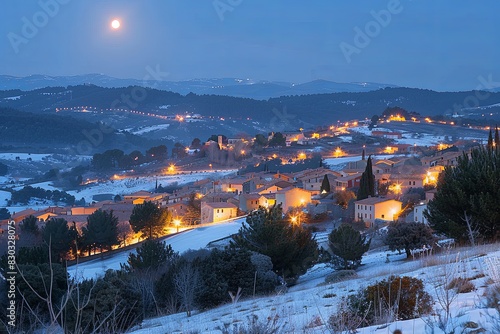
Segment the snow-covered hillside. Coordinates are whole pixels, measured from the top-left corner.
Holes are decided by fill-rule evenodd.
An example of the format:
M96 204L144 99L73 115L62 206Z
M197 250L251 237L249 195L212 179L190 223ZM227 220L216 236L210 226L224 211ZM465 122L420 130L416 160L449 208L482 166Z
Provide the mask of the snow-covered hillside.
M143 176L136 178L129 178L118 180L110 180L105 182L101 182L90 185L83 189L67 192L72 195L77 199L84 198L87 203L92 202L92 196L99 194L120 194L118 195L128 194L142 190L150 191L154 189L157 182L163 186L167 186L176 183L181 185L209 178L214 179L221 178L225 176L236 172L236 170L225 170L221 171L205 171L174 175L148 176Z
M358 277L336 283L326 284L323 279L334 270L323 264L316 265L301 277L297 285L292 287L285 293L253 298L249 296L235 304L230 303L229 295L227 304L208 311L196 312L190 317L183 313L145 320L141 326L130 332L136 334L191 333L223 333L222 329L231 329L237 326L247 327L253 319L267 327L268 333L274 328L280 329L271 333L331 333L326 324L330 316L335 313L342 296L349 295L366 286L387 278L393 274L418 278L424 281L426 290L434 299L435 315L444 314L437 300L443 292L447 273L451 273L458 277L468 278L477 290L454 296L451 305L451 315L450 326L457 326L457 333L469 333L468 329L462 332L464 324L485 328L487 333L495 333L493 326L499 324L498 314L491 309L485 308L483 294L487 285L493 282L500 283L500 255L499 244L454 250L412 261L397 253L381 250L371 251L363 257L363 265L357 271ZM426 315L416 319L388 323L359 329L357 333L368 334L390 334L396 329L400 329L404 333L431 333L430 326L437 325L437 316ZM433 333L444 333L436 327ZM390 262L385 262L388 255Z
M172 236L165 239L166 243L171 245L174 251L181 253L189 249L197 249L206 247L209 243L229 236L237 232L246 218L239 218L230 222L222 223L214 223L213 225L189 230L183 232ZM80 279L91 278L98 276L102 276L106 270L110 269L119 270L121 263L126 263L130 252L135 252L135 250L125 251L116 253L113 257L109 258L92 260L84 263L68 267L68 271L71 277Z

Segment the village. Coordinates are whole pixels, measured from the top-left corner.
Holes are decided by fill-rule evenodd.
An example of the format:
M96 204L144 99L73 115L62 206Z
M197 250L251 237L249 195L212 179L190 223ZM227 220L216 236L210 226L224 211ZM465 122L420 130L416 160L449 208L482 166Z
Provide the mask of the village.
M155 187L120 194L113 197L94 194L88 204L69 206L50 205L44 208L28 208L12 213L11 219L18 223L31 216L36 217L40 230L51 218L62 218L80 230L87 224L87 218L98 210L112 212L118 219L118 238L121 243L113 248L118 248L139 242L141 238L139 234L132 231L129 221L135 206L149 202L170 213L170 219L165 224L164 235L211 224L230 221L262 207L267 208L278 205L293 218L292 224L310 224L323 221L351 223L357 223L362 229L379 228L395 220L426 222L424 214L428 200L432 200L439 175L446 166L455 166L458 157L471 150L466 146L459 147L441 142L431 146L403 143L396 141L403 138L403 132L374 128L367 131L368 121L354 122L328 127L324 132L311 132L306 136L304 131L286 131L281 134L285 144L281 150L269 150L267 159L262 152L250 152L254 144L251 139L224 138L219 135L216 141L207 141L203 147L209 152L238 152L243 155L252 153L256 168L249 168L220 176L212 176L187 183L170 192L161 192L156 181ZM368 159L376 182L376 196L356 201L361 178L367 167ZM341 139L343 144L322 154L319 165L303 164L312 154L304 148L321 147L323 142ZM380 147L380 141L370 145L349 143L353 129L362 132L389 144ZM171 175L194 173L171 164L164 173ZM184 157L195 155L200 150L186 147ZM282 160L282 167L268 167L267 161ZM386 121L405 122L399 115L391 116ZM110 179L115 181L127 177L114 174ZM6 231L8 220L3 220L0 227ZM270 133L267 139L270 143L276 134ZM428 118L422 122L430 123ZM22 244L22 234L19 239Z

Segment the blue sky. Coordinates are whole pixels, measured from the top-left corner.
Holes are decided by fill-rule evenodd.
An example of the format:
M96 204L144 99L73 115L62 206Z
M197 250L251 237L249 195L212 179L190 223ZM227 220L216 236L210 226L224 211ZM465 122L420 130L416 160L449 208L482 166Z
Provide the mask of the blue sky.
M377 82L439 90L459 90L474 89L481 83L478 78L491 76L495 82L500 80L500 19L500 2L493 0L477 2L459 0L427 1L422 0L356 1L321 0L305 1L289 0L51 0L2 0L0 15L0 74L23 76L32 74L69 75L101 73L120 78L144 78L148 73L147 68L158 67L169 74L166 80L181 80L212 77L236 77L299 83L319 79L341 82ZM122 28L116 32L109 29L112 18L121 19ZM33 25L37 31L26 29L26 25Z

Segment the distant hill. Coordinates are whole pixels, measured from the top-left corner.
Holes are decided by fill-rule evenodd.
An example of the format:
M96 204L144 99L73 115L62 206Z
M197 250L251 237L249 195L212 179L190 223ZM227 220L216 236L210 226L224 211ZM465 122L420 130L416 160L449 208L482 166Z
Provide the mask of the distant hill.
M0 107L0 149L6 150L10 147L19 147L30 149L48 148L52 149L65 149L71 153L87 155L113 148L117 148L127 151L150 146L155 143L128 133L119 133L115 130L98 123L93 123L67 116L62 116L55 114L38 114Z
M0 75L0 90L6 90L17 89L25 91L49 87L61 87L90 84L108 88L135 86L151 87L178 93L185 95L191 92L199 95L206 94L222 95L266 100L273 97L288 95L298 95L322 93L349 92L365 92L387 87L395 87L394 85L373 83L340 83L324 80L317 80L310 82L298 84L283 82L230 78L197 79L182 81L160 81L152 80L120 79L100 74L87 74L74 76L56 76L34 75L23 77L17 77L5 75Z
M233 119L250 119L269 124L286 123L287 127L298 128L331 124L340 121L369 118L375 114L379 115L388 107L400 106L408 111L428 116L442 115L467 117L496 121L500 120L500 92L484 92L480 94L473 91L457 92L437 92L429 90L409 88L387 88L366 92L349 92L339 93L283 96L266 100L267 101L216 95L199 95L191 93L184 95L168 91L133 86L117 88L106 88L93 85L80 85L64 87L49 87L25 92L20 90L0 91L0 107L9 107L36 113L54 113L57 108L84 106L90 106L102 109L105 114L109 108L121 108L166 115L193 113L199 114L205 117Z

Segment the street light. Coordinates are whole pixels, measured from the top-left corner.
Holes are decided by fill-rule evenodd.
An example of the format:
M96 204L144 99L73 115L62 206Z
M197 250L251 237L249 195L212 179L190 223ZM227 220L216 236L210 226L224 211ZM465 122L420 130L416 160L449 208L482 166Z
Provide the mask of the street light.
M177 232L178 234L179 230L179 226L181 225L181 221L178 219L174 219L176 220L173 220L174 225L176 226Z

